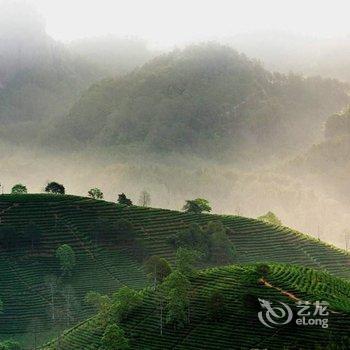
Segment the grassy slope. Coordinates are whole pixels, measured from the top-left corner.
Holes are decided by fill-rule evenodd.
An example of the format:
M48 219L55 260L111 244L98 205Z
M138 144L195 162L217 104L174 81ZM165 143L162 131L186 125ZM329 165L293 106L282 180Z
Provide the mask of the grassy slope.
M102 245L95 248L88 236L101 218L117 221L123 217L131 221L151 254L158 254L174 261L174 250L167 242L167 237L186 227L192 222L204 223L217 219L222 220L232 230L230 237L236 246L238 263L250 263L260 261L291 263L327 270L337 276L350 278L350 257L342 252L287 228L275 227L256 220L234 216L196 215L167 210L136 207L125 207L106 202L73 196L35 195L20 195L16 196L2 195L0 199L0 213L1 223L10 224L20 230L31 221L41 228L45 235L39 255L32 256L18 252L7 253L0 250L0 295L5 304L4 312L0 317L0 337L6 338L12 334L26 333L31 320L36 317L45 321L49 304L49 294L43 283L46 275L54 273L59 274L58 265L53 255L57 246L63 243L70 243L77 253L78 264L72 277L68 282L72 284L80 301L87 291L94 290L104 293L112 292L122 285L128 285L135 288L143 288L147 283L147 279L141 267L129 254L127 247L116 247L112 249ZM90 311L82 301L80 314L81 320L91 315Z
M255 269L254 265L236 265L205 270L192 279L191 316L191 324L175 332L172 326L166 325L162 337L159 333L159 320L156 301L153 297L153 292L149 290L145 292L144 302L122 325L131 342L131 348L136 350L191 349L275 349L281 350L286 346L299 345L298 349L313 349L316 343L321 344L327 343L330 331L336 339L347 335L350 324L350 283L326 273L307 268L281 264L272 264L268 281L273 287L254 283L251 278L246 278L253 275ZM294 301L288 296L282 294L280 290L289 291L296 298L309 301L324 300L330 302L329 310L333 311L329 317L329 329L324 329L320 327L288 325L271 329L265 327L259 323L257 315L259 308L246 304L245 299L247 294L275 302L280 301L287 303L296 311ZM92 318L79 326L65 333L60 339L60 349L66 350L81 349L99 349L102 330L98 325L97 318ZM226 311L225 315L220 321L213 321L208 313L207 308L208 297L213 290L220 290L225 297ZM54 349L58 344L54 341L44 348L45 350Z

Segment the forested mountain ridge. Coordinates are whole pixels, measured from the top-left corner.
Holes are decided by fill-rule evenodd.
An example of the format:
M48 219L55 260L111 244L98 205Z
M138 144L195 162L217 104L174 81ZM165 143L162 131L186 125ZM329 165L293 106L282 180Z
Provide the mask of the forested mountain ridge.
M55 129L66 136L65 141L81 144L91 144L113 147L120 145L140 145L144 148L158 152L187 152L210 156L219 152L230 153L232 157L277 155L288 150L299 149L312 142L319 134L320 130L314 127L324 121L325 117L348 104L347 85L330 79L306 78L296 75L283 75L266 71L261 65L228 47L215 44L202 44L175 51L155 58L140 68L120 78L102 81L90 87L74 105L65 119L61 120Z
M288 163L287 168L289 172L300 178L305 178L315 183L321 184L324 190L326 190L332 198L336 199L349 206L350 187L347 178L347 174L350 167L350 109L348 107L338 113L331 115L324 125L324 139L320 142L315 144L304 152L299 155L296 159Z

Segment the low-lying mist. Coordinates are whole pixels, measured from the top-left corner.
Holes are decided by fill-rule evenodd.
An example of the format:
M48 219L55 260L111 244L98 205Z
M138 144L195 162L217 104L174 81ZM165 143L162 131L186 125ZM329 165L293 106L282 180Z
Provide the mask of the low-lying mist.
M138 204L140 193L145 190L151 194L151 206L170 209L181 210L185 200L199 197L208 199L212 207L212 213L257 217L271 210L282 220L284 225L304 232L341 247L345 248L345 233L350 219L347 206L330 198L325 194L321 185L313 187L300 182L279 169L278 163L274 166L270 163L265 167L260 166L252 171L242 170L233 165L216 163L191 156L154 156L122 152L110 154L99 149L92 149L66 153L2 145L1 176L0 180L4 193L9 193L13 184L22 183L28 187L29 193L42 192L48 181L54 180L63 183L68 194L87 196L87 192L90 188L97 187L103 191L105 200L116 201L119 193L125 192L134 204Z

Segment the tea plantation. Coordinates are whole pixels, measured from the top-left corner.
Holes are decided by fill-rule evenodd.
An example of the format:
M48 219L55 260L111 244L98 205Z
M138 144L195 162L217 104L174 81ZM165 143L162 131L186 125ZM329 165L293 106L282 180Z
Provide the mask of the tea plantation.
M175 330L171 325L164 325L162 336L160 332L159 311L157 297L153 291L147 289L143 294L143 302L121 325L130 342L130 349L155 349L159 350L166 349L276 349L325 349L327 344L335 344L339 347L326 348L329 349L348 349L350 342L348 335L350 324L350 283L326 273L307 268L281 264L269 264L270 271L264 283L257 283L256 265L236 265L214 268L202 271L191 279L190 322L183 327ZM42 348L46 350L61 349L67 350L84 349L100 349L103 330L98 321L97 316L64 333L60 338ZM258 298L270 301L275 305L282 306L277 302L285 302L291 309L294 316L290 322L269 328L260 323L257 313L263 309L259 306ZM321 319L327 320L327 328L319 325L298 326L295 321L300 310L296 302L313 302L326 300L329 304L327 310L328 316L315 315ZM224 304L219 319L213 317L208 306L210 295L215 291L223 296Z
M63 195L25 194L21 195L0 195L0 227L13 228L13 234L24 231L32 224L41 232L41 239L33 248L19 244L10 245L0 244L0 298L3 303L3 309L0 315L0 339L16 338L22 341L29 349L55 336L62 330L83 322L82 326L67 334L67 344L74 344L60 349L94 349L94 341L99 339L99 330L93 327L94 318L90 321L82 321L93 315L93 310L83 301L87 292L92 291L109 294L126 285L136 289L142 289L149 283L140 258L134 254L129 241L117 241L111 236L95 239L95 233L107 225L117 225L123 218L132 224L138 241L149 255L159 255L174 263L175 249L169 242L169 237L186 228L192 223L205 224L219 219L229 230L229 236L237 252L235 262L241 266L206 271L194 283L217 283L232 283L232 287L240 285L237 279L245 265L258 262L267 262L296 264L328 272L337 277L350 278L350 256L340 250L285 227L273 226L257 220L235 216L222 216L206 214L192 214L168 210L132 206L128 207L95 199ZM314 288L309 282L314 278L299 273L294 275L292 270L275 267L273 276L278 277L278 284L284 288L283 280L294 285L297 290L301 285L312 292ZM76 255L76 264L71 275L63 276L60 265L55 255L56 249L63 244L71 245ZM150 341L142 340L142 350L154 342L151 329L144 333ZM133 322L142 324L146 322L144 309ZM239 334L240 324L233 320L227 323L229 330L234 324ZM174 347L178 337L169 335L169 343ZM178 344L176 348L182 349L199 348L187 345ZM53 275L60 279L53 285L49 282ZM152 315L151 301L145 307ZM214 332L225 333L225 328L219 327ZM156 327L153 320L147 327ZM187 341L195 341L191 335ZM200 311L196 317L202 318ZM157 348L156 344L149 349Z

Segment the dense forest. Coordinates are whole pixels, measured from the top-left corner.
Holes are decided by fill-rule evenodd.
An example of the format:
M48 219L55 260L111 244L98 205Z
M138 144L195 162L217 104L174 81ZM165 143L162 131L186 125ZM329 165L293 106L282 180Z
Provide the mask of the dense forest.
M55 128L61 134L66 136L64 141L71 145L92 144L117 148L122 145L140 146L159 153L188 152L217 158L219 154L229 154L231 159L254 156L266 157L300 149L311 143L320 133L320 125L329 114L341 108L348 103L347 85L330 79L308 78L293 74L283 75L266 71L261 65L228 47L215 44L204 44L190 47L159 56L135 71L120 78L104 80L91 86L74 105L66 117L59 121Z

